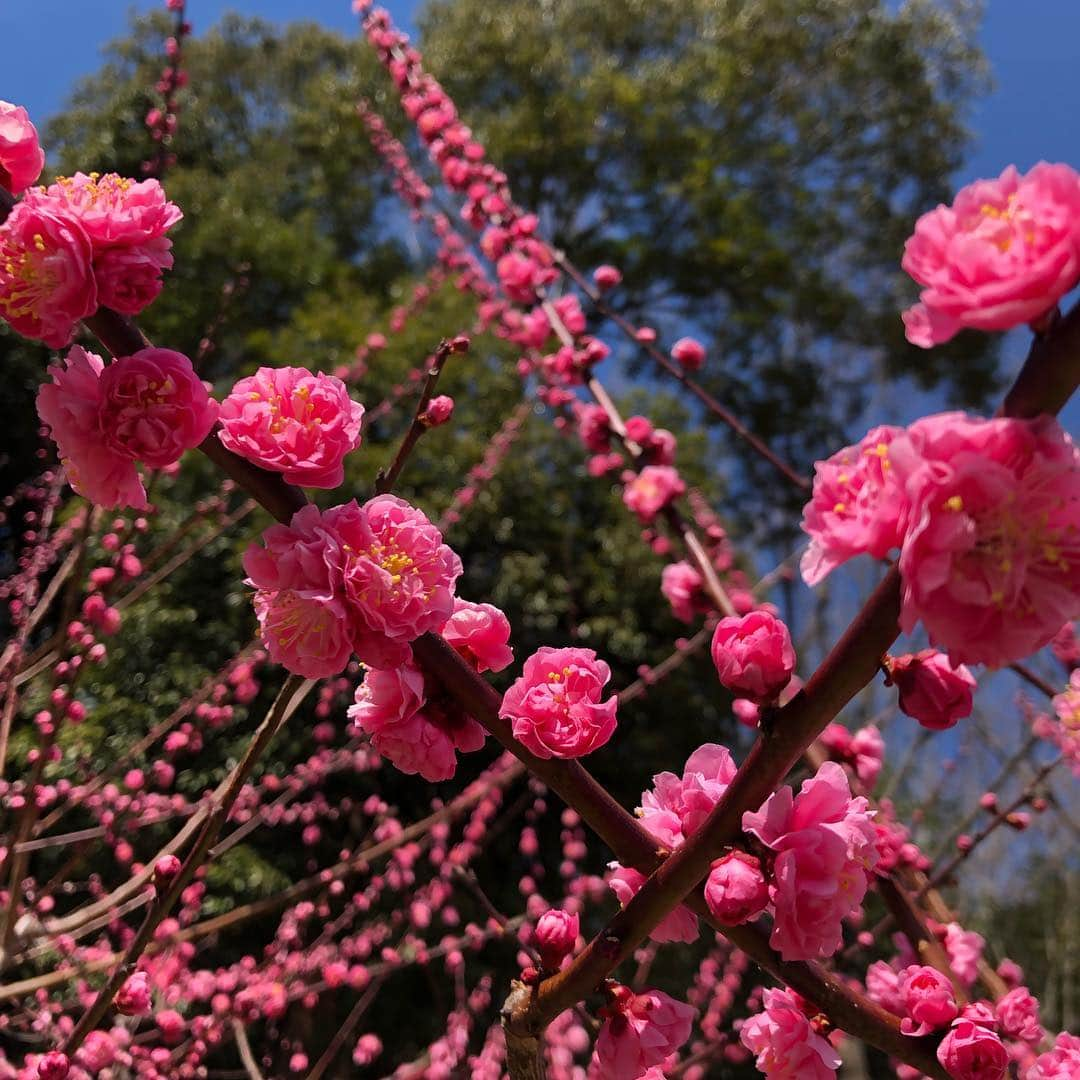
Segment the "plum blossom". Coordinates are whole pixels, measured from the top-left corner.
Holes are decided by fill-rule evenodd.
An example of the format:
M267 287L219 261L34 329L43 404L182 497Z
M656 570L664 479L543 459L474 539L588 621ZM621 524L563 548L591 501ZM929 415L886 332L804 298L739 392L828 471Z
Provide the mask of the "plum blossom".
M252 544L243 557L249 583L257 589L255 604L265 644L272 658L297 674L312 678L340 673L353 651L369 667L390 668L404 663L410 656L409 642L426 632L439 630L453 614L454 588L462 569L459 557L442 542L441 534L420 511L392 495L380 495L361 506L354 500L323 512L311 505L296 512L288 526L274 525L263 534L263 545Z
M851 767L862 786L868 791L874 787L882 767L885 745L880 732L874 726L866 726L851 734L843 725L836 722L828 724L819 739L829 752L831 758Z
M674 343L671 349L671 356L683 367L689 371L697 371L703 366L706 356L706 350L700 342L691 337L683 337Z
M679 561L667 565L663 568L661 578L661 592L668 601L675 616L683 622L693 622L695 615L712 608L703 592L703 577L689 562Z
M867 876L877 863L876 834L865 797L852 798L846 774L836 762L825 762L814 777L804 782L797 797L786 785L768 798L759 811L744 813L743 828L776 852L770 893L776 912L770 942L785 960L806 960L833 955L842 940L842 920L858 909L867 889Z
M695 1009L658 990L648 989L636 994L625 987L618 987L612 1013L603 1025L596 1041L596 1061L600 1080L622 1080L639 1077L653 1066L659 1066L689 1038Z
M514 735L526 748L541 758L574 758L591 753L606 743L614 732L616 724L617 698L613 696L601 702L602 689L610 679L610 667L590 649L542 647L525 661L523 673L504 694L499 716L511 721Z
M773 702L790 680L796 664L796 657L786 625L768 611L759 609L740 617L725 617L718 622L712 638L711 653L721 684L738 697L762 704Z
M929 966L913 965L901 971L898 977L898 995L902 1002L905 1015L902 1025L903 1033L915 1036L925 1035L936 1029L949 1025L959 1014L952 984L944 974Z
M686 491L686 485L674 467L661 465L649 465L642 469L625 487L623 493L623 500L626 507L636 514L643 524L650 524L664 508Z
M1044 417L1031 421L1002 418L985 420L949 412L918 420L890 451L898 481L904 484L910 510L899 565L903 583L900 627L909 633L921 619L933 643L947 650L953 663L981 663L998 667L1021 658L1048 643L1065 623L1080 613L1080 461L1072 441L1055 419Z
M346 386L335 377L297 367L261 368L252 376L239 380L221 405L219 439L226 448L265 469L281 472L287 482L307 487L335 488L344 480L344 457L360 444L364 407L350 399Z
M895 484L890 457L890 444L904 432L902 428L886 425L871 429L856 445L844 448L826 460L816 462L812 498L804 509L802 528L812 539L799 565L807 585L816 585L839 565L860 554L881 558L902 542L902 529L906 514L906 500L902 489Z
M389 670L369 669L355 695L355 704L349 708L348 715L358 727L370 736L372 747L405 774L418 774L430 782L451 779L456 771L456 752L473 752L482 748L486 735L483 728L432 688L426 688L423 672L409 661Z
M549 969L557 969L564 958L574 951L580 931L579 916L575 913L569 913L561 909L549 909L540 916L533 931L532 943L539 953L543 967Z
M1053 1048L1049 1051L1040 1055L1026 1075L1024 1080L1072 1080L1080 1074L1080 1037L1065 1032L1058 1035Z
M906 244L902 266L922 288L920 302L903 314L908 340L924 349L948 340L961 329L1004 330L1039 319L1080 281L1080 176L1067 165L1040 162L1023 176L1011 165L996 179L979 180L959 190L952 206L941 205L921 217Z
M509 622L503 612L493 605L482 603L478 604L455 597L453 614L440 631L445 640L480 673L487 671L499 672L513 661L513 650L508 643L511 630Z
M769 902L769 890L758 858L739 851L733 851L714 862L704 888L705 899L711 913L724 925L736 925L754 920L764 912Z
M1039 1016L1039 1002L1030 992L1026 986L1017 986L1000 998L994 1005L996 1017L1003 1034L1008 1037L1036 1045L1042 1040L1044 1033Z
M39 388L36 410L58 445L72 488L98 505L146 507L146 494L136 467L136 461L155 469L171 466L206 437L214 423L217 407L185 355L169 350L149 348L105 366L101 358L76 346L70 350L63 365L48 368L53 381Z
M38 206L25 199L15 207L0 226L0 314L20 335L41 341L51 348L60 349L70 344L78 320L93 313L98 305L97 288L92 270L92 248L89 239L77 220L61 208Z
M956 1021L938 1047L937 1056L938 1060L954 1080L1001 1080L1006 1074L1009 1063L1008 1051L997 1034L987 1027L968 1019L961 1018Z
M973 707L973 695L978 685L965 664L960 664L954 667L947 656L933 649L927 649L915 654L886 658L885 666L888 671L888 682L897 685L900 709L930 730L944 730L955 725L960 719L970 715Z
M37 131L25 108L0 100L0 185L15 195L20 194L37 180L44 166L45 157L40 145Z
M700 826L727 789L736 772L735 764L726 748L717 744L707 743L695 750L687 760L681 777L667 771L653 776L653 790L642 793L642 806L636 812L644 828L661 844L670 849L676 848Z
M788 990L766 989L763 994L764 1010L744 1021L740 1033L740 1041L756 1056L755 1065L770 1080L833 1080L841 1059L829 1042L815 1031L793 994Z

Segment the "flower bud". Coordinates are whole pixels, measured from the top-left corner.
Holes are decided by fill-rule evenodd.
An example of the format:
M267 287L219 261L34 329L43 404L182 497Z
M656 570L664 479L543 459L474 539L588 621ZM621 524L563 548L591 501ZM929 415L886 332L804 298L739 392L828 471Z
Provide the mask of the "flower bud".
M439 395L431 400L420 418L420 422L428 428L442 425L450 420L454 409L454 400L448 395Z
M906 714L917 720L922 726L932 730L944 730L953 726L972 711L976 681L965 665L953 666L945 655L933 649L927 649L914 654L897 657L887 657L885 662L888 673L888 682L896 685L899 693L899 707Z
M714 862L704 889L705 899L712 914L725 925L736 925L753 920L761 914L769 902L769 891L757 857L734 851Z
M742 617L726 617L717 624L711 645L712 657L721 683L735 695L760 704L766 704L774 700L789 682L796 663L795 654L786 625L767 611L757 609Z
M549 909L538 920L533 935L533 945L540 954L542 966L547 969L558 969L563 959L573 951L579 934L579 916L560 909Z
M689 371L698 371L702 366L706 356L706 352L704 346L694 338L684 337L675 342L671 349L671 356L684 368Z

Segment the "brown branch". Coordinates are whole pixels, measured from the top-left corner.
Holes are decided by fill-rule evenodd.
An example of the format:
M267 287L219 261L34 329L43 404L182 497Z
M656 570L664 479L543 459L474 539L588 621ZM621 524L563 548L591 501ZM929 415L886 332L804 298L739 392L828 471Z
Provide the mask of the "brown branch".
M444 365L451 354L467 352L470 344L467 337L460 335L452 339L443 339L433 355L413 419L389 468L385 471L380 469L377 474L374 487L378 494L385 494L392 489L419 439L432 426L426 417L426 411L433 395Z
M319 1080L330 1066L346 1041L359 1023L363 1015L375 999L383 981L377 977L371 983L350 1011L346 1019L331 1040L326 1049L308 1075L307 1080Z

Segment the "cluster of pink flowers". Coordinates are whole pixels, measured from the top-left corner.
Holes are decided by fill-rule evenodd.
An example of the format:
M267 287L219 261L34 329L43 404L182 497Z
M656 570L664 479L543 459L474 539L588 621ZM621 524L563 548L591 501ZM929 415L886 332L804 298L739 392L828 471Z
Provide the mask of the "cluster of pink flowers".
M597 1038L594 1060L598 1077L602 1080L623 1080L649 1078L663 1073L650 1073L654 1069L659 1070L667 1060L689 1037L696 1010L689 1005L674 999L662 991L648 988L637 994L622 985L612 989L613 1003L603 1011L608 1014Z
M185 0L166 0L166 7L176 15L173 33L166 39L165 48L167 63L155 85L155 90L161 99L161 104L150 109L145 118L145 123L154 141L159 147L153 159L143 162L143 172L147 174L160 174L164 167L175 164L175 156L165 149L177 131L177 118L180 108L176 97L177 91L188 84L188 74L183 68L183 42L193 29L185 17Z
M980 419L954 412L925 417L903 431L877 429L859 444L817 464L813 497L804 514L803 527L812 539L803 563L803 575L812 585L838 564L860 552L882 557L892 548L899 547L903 592L901 626L908 633L921 621L933 642L946 649L953 663L1008 664L1042 647L1080 611L1080 461L1072 441L1056 420Z
M499 715L511 722L514 736L531 752L541 758L576 758L593 752L608 742L616 727L617 697L601 700L604 687L611 678L610 667L591 650L576 647L560 648L542 647L525 661L522 674L504 694Z
M775 853L769 890L775 911L771 943L785 960L809 960L833 955L842 942L842 920L858 909L868 888L868 877L878 861L876 835L866 798L852 798L846 774L836 762L825 762L814 777L804 782L797 797L787 785L771 795L758 812L744 813L743 828Z
M282 473L286 482L310 487L333 488L343 483L345 456L360 444L364 407L350 399L345 385L338 378L296 367L262 368L253 375L238 381L221 405L219 439L225 447L263 468Z
M832 1080L842 1061L830 1042L815 1031L801 999L791 990L766 989L763 995L764 1011L744 1020L740 1032L740 1040L756 1057L756 1067L771 1080Z
M124 506L146 508L146 493L136 465L140 462L151 469L162 469L177 463L184 452L199 445L208 435L216 419L217 407L186 356L169 350L149 348L106 365L100 357L77 346L70 350L63 365L48 368L53 380L39 388L37 410L56 441L72 487L94 503L107 507Z
M908 340L924 349L948 340L964 327L994 332L1037 321L1080 281L1080 175L1066 165L1041 162L1022 177L1011 165L996 180L979 180L959 190L952 206L941 206L921 217L905 247L902 267L923 287L921 302L903 314Z
M885 745L880 732L874 726L866 726L853 733L842 725L834 722L827 726L820 737L820 741L832 759L850 768L865 791L872 791L882 770Z
M249 583L256 588L255 606L265 644L272 659L298 675L316 679L341 672L354 652L367 666L381 669L401 666L410 656L409 643L423 633L440 629L453 614L455 584L462 571L461 561L422 512L397 497L382 494L360 506L354 500L323 512L311 505L298 510L289 525L274 525L264 532L262 545L253 544L243 557Z
M388 670L370 669L355 694L355 704L348 709L349 718L370 737L372 746L405 774L418 774L430 782L451 779L456 771L456 752L474 752L482 748L486 737L484 729L456 705L439 684L430 680L409 660ZM474 604L455 597L453 615L440 630L444 637L478 672L503 670L514 657L508 643L511 628L504 614L489 604Z
M16 196L36 182L44 166L44 154L41 148L37 132L25 108L0 100L0 185Z

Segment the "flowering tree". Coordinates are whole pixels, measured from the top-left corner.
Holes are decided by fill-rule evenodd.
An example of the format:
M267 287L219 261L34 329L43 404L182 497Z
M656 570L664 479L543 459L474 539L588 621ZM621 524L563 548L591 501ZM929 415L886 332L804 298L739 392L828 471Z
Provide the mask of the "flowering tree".
M35 392L44 466L8 499L22 529L18 567L2 584L12 633L1 657L0 765L7 767L0 958L4 1076L50 1080L84 1076L349 1075L651 1078L702 1074L722 1062L777 1077L828 1077L862 1045L903 1076L1045 1079L1080 1072L1080 1039L1047 1031L1017 962L989 963L987 943L939 891L1002 825L1021 832L1046 804L1050 772L1075 760L1080 572L1080 457L1056 418L1080 380L1080 308L1058 309L1080 278L1080 174L1047 163L975 184L914 223L901 264L923 291L900 319L913 348L928 349L960 333L1032 327L1032 349L992 419L955 411L876 428L802 474L702 377L718 362L694 333L666 343L618 298L624 272L610 261L587 273L550 241L409 40L370 2L355 3L369 55L410 126L400 142L370 95L349 102L349 143L367 146L435 255L428 277L347 355L303 365L260 354L250 375L213 387L201 378L233 306L259 286L242 260L231 265L193 355L151 342L135 319L184 278L171 237L192 212L168 188L183 129L184 0L168 0L174 18L137 175L81 170L39 186L45 156L26 110L0 101L0 314L13 332L59 353ZM620 688L583 615L570 645L551 640L526 573L490 565L513 519L460 546L452 535L541 414L554 422L553 454L528 460L516 480L525 504L578 446L588 462L572 481L602 486L637 554L590 548L591 558L662 559L655 618L698 625L662 662ZM891 706L931 733L968 723L981 673L1010 667L1045 700L1016 710L1031 735L938 855L927 855L876 788L886 752L879 726L843 724L849 704L882 675ZM611 347L601 328L639 348L657 373L803 504L801 551L759 580L710 505L707 473L658 415L624 414L602 378ZM143 598L182 584L185 567L201 604L241 596L235 615L199 638L215 665L194 686L172 685L173 711L125 724L104 688L122 675L167 686L176 673L141 670L139 640L174 631L138 614ZM816 666L807 664L767 590L778 581L814 588L852 559L883 563L877 585ZM628 721L635 699L668 691L666 703L724 702L746 731L743 752L699 736L678 772L641 769L642 749L670 754L665 731L640 732ZM367 393L390 338L434 314L441 341L380 399ZM536 526L564 539L603 520L595 496L543 508ZM485 421L481 455L462 481L449 433ZM439 521L399 492L426 467L443 492ZM500 380L500 410L468 378L467 364ZM375 427L399 405L412 414L397 439ZM1026 666L1044 648L1055 666L1048 680ZM323 209L335 224L348 219L340 190ZM544 409L512 408L510 382ZM1025 772L1034 747L1050 743L1055 755ZM401 1004L419 993L430 1003L416 1019ZM929 647L893 652L901 631ZM668 679L685 678L696 696L680 700ZM524 867L516 888L505 879L508 859ZM627 783L641 795L632 813L620 797ZM334 316L313 306L309 326Z

